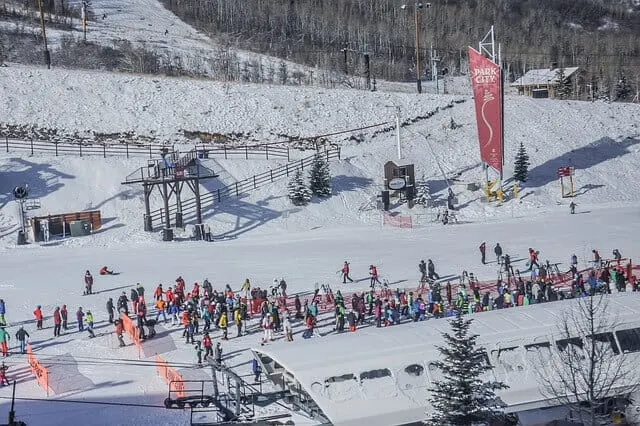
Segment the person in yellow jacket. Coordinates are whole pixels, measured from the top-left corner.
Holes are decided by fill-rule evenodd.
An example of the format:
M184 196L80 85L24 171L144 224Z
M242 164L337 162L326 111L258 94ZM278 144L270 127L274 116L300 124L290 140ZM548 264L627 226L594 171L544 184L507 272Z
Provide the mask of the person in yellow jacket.
M234 311L234 321L237 327L237 336L235 337L240 337L242 334L242 319L241 312L240 308L236 308Z
M156 323L159 319L160 315L162 315L164 320L165 325L167 323L166 310L167 305L165 301L161 298L156 301L155 306L157 310L156 321Z
M227 328L228 324L227 315L226 311L223 311L218 322L218 324L219 328L223 331L223 335L222 339L224 340L228 340L227 333Z

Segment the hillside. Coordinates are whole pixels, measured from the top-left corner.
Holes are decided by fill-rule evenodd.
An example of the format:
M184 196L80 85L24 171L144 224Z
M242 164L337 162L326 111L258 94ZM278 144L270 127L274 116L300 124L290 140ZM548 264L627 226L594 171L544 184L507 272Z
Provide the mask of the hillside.
M143 77L117 74L63 71L14 66L0 69L0 89L9 95L0 100L0 115L6 123L57 129L59 133L128 132L186 144L183 130L242 135L234 143L261 141L286 141L290 137L310 137L388 122L384 126L352 131L325 139L342 147L342 160L332 164L334 197L302 209L293 207L285 197L286 179L254 191L235 202L230 202L206 217L217 235L238 235L238 231L256 233L277 233L285 229L305 229L310 222L322 227L338 223L348 226L369 226L380 222L380 214L374 210L362 211L381 190L383 163L397 158L391 105L400 105L405 124L402 129L403 159L416 163L417 175L428 179L435 207L429 209L398 207L398 211L412 214L418 226L429 226L446 197L447 185L437 167L439 161L460 202L459 221L470 222L545 214L562 208L568 202L560 198L556 168L571 165L577 168L575 186L578 203L587 206L640 202L640 187L636 183L639 150L638 105L542 100L510 95L506 100L506 178L509 178L517 147L522 142L531 156L530 179L524 186L521 201L509 200L502 208L481 201L481 191L468 191L466 183L481 182L483 177L478 155L473 104L469 97L333 90L216 83L185 79ZM129 244L147 244L156 237L142 232L141 187L120 186L126 175L145 164L143 159L46 157L41 154L26 159L24 152L3 154L1 171L9 172L2 181L2 192L6 194L17 184L28 183L38 190L43 212L100 208L109 221L106 232L67 244L115 245L121 235L130 235ZM282 160L217 159L208 164L222 177L205 185L208 191L283 164ZM18 220L13 209L3 208L3 229L15 229ZM426 135L435 153L435 158L424 140ZM160 208L159 200L154 198L153 208ZM311 155L307 150L295 156ZM5 243L12 246L13 235Z

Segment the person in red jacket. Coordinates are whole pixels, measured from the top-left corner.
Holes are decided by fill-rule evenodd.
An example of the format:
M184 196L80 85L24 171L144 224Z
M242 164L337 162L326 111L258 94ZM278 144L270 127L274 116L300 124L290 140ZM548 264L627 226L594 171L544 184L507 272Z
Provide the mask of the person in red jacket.
M196 282L193 287L192 291L191 292L191 297L197 300L199 297L199 284Z
M349 280L349 282L353 282L353 280L349 275L350 270L350 266L349 262L345 261L341 270L341 271L343 278L343 284L346 284L346 281Z
M53 314L54 326L54 337L56 337L60 336L61 324L62 320L60 312L60 307L56 307Z
M34 311L33 313L36 320L37 325L37 329L40 330L43 328L43 317L40 304L38 305Z
M157 288L156 288L154 292L154 296L156 301L161 300L163 296L163 289L162 284L159 284Z
M530 272L532 270L534 265L539 269L539 265L537 261L538 259L538 252L531 248L529 248L529 268Z
M174 294L171 287L170 287L166 290L165 294L167 303L174 302L175 300Z
M205 350L204 360L206 360L208 356L213 356L213 346L212 341L209 335L209 333L205 333L205 334L202 340L202 344Z
M376 283L381 284L378 278L378 276L377 267L373 265L370 265L369 269L370 277L370 285L373 289Z
M62 305L60 312L62 320L62 328L65 330L69 329L68 328L68 311L66 305Z

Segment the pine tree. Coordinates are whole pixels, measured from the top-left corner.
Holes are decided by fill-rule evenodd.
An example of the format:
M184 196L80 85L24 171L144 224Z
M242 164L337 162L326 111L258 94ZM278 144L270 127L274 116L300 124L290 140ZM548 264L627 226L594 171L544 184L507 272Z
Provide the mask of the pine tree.
M429 185L427 180L422 175L421 179L416 182L416 194L415 203L418 204L423 205L423 207L427 207L429 202L431 199L430 194L430 190Z
M470 426L475 423L504 418L500 403L494 391L509 388L504 383L483 381L481 376L493 368L485 362L486 353L484 348L476 346L477 335L469 334L469 328L473 320L464 320L462 310L458 310L455 318L450 321L452 333L442 333L446 343L446 347L437 347L443 359L434 363L435 367L442 373L442 379L436 382L430 390L432 395L429 400L434 410L426 422L430 426Z
M632 89L630 85L627 80L626 76L621 72L617 82L615 88L616 101L627 101L631 97Z
M522 142L521 142L515 159L514 170L514 179L519 182L526 182L528 175L529 157Z
M312 165L312 167L309 173L310 183L309 188L313 194L322 197L331 196L331 176L328 163L323 155L318 152L315 156Z
M294 205L299 206L303 206L308 204L311 199L311 192L309 188L305 184L301 170L298 170L291 180L289 181L288 188L288 196Z
M573 91L572 85L571 84L571 80L566 77L564 68L559 68L556 73L556 77L558 84L557 90L557 94L560 99L566 99L570 97Z

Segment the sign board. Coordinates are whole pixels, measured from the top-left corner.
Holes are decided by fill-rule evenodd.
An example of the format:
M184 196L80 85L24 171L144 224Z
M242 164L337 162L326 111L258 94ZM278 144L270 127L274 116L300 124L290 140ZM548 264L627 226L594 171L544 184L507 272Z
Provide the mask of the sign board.
M572 167L561 167L557 169L558 177L568 177L572 175Z
M389 189L394 190L400 190L406 187L406 183L405 179L401 178L394 178L389 181L388 185Z

